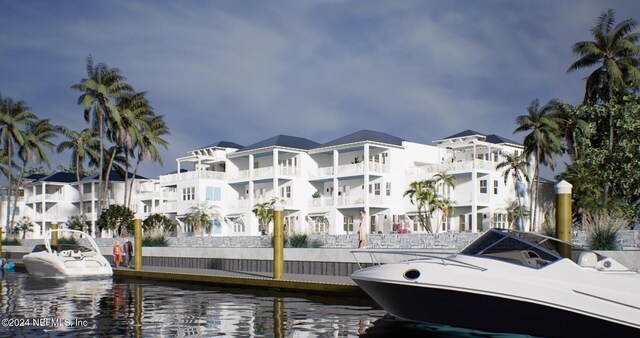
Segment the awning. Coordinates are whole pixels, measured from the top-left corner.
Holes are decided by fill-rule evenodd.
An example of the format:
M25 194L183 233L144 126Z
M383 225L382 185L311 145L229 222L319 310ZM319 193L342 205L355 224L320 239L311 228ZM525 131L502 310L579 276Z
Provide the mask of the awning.
M313 218L314 217L327 217L328 213L326 212L321 212L319 213L311 213L307 214L307 217Z

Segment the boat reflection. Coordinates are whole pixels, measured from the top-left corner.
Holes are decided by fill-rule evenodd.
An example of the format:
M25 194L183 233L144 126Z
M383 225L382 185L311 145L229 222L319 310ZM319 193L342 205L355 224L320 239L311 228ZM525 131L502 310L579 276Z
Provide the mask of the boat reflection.
M0 315L1 319L30 318L57 318L86 321L83 325L45 327L41 326L3 327L1 336L36 336L45 333L49 336L124 336L128 337L171 336L175 337L224 335L233 336L313 337L322 336L362 336L367 337L406 336L455 337L498 337L499 335L435 325L402 321L389 316L370 300L311 296L265 290L228 289L200 285L117 278L113 279L75 279L69 280L32 277L23 273L4 274L0 282L0 306L4 310Z

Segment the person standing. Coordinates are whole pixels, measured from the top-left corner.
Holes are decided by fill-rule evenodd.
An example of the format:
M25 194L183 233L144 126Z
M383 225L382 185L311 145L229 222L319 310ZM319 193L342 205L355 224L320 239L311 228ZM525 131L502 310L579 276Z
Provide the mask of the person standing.
M119 241L117 239L113 247L113 254L114 262L117 268L122 262L122 256L123 250L121 245Z
M131 260L133 256L133 248L132 244L129 240L128 238L125 239L124 250L126 254L127 260L126 266L129 267L130 265Z
M366 248L366 238L367 220L366 213L363 209L359 212L361 219L361 220L358 232L359 236L359 244L357 248L362 249Z

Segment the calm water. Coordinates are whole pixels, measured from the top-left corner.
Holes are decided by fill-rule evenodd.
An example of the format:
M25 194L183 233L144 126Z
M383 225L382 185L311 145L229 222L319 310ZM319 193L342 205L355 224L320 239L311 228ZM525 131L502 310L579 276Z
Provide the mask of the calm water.
M197 285L156 282L146 282L134 279L98 279L64 280L32 277L25 273L13 272L3 274L0 283L0 297L1 315L0 336L5 337L126 336L142 337L159 336L182 337L186 336L207 337L216 335L282 337L317 337L360 336L373 337L396 336L449 337L503 337L507 335L491 334L442 326L435 326L403 321L392 318L374 304L367 301L336 298L305 297L299 294L286 294L267 291L226 289Z

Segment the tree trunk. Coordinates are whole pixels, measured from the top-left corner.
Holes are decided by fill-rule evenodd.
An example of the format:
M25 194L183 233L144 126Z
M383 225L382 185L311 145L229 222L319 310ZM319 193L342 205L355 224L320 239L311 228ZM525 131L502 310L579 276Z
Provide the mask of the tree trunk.
M80 152L76 151L76 157L75 155L76 165L76 176L80 198L79 197L80 204L79 202L80 212L80 219L84 222L84 215L83 198L84 190L83 192L83 187L80 176L80 170L79 153ZM94 237L96 237L94 233L89 234Z
M15 197L13 203L13 208L14 212L11 213L11 219L10 223L13 227L13 225L15 221L15 211L17 206L17 202L18 190L22 183L24 176L25 171L26 163L24 163L21 169L21 173L19 178L17 182L16 181L15 193Z
M98 192L99 190L98 197L98 212L101 213L104 208L103 183L104 158L104 146L103 123L103 112L101 112L102 108L100 106L104 104L101 101L96 109L98 109L99 137L99 179Z
M540 158L539 151L537 151L536 162L536 166L534 174L535 183L532 187L532 193L535 186L535 195L531 194L532 202L532 207L531 212L533 213L532 218L532 225L529 230L532 231L537 231L537 215L538 203L539 179L539 170Z
M140 161L141 163L140 158L138 158L134 170L133 176L130 183L129 195L129 199L127 202L127 207L129 207L131 203L131 197L132 195L134 182L137 175L137 170L138 172ZM152 200L153 202L153 197Z
M111 155L108 167L107 168L109 169L106 173L105 183L104 188L104 192L105 200L109 201L108 200L107 197L109 178L112 166L114 161L115 155L117 149L115 146L114 149Z
M7 200L6 223L6 228L7 238L11 234L10 211L10 206L12 186L12 165L11 167L12 160L12 156L11 152L12 144L10 137L7 137L5 141L7 150L7 161L8 179Z

